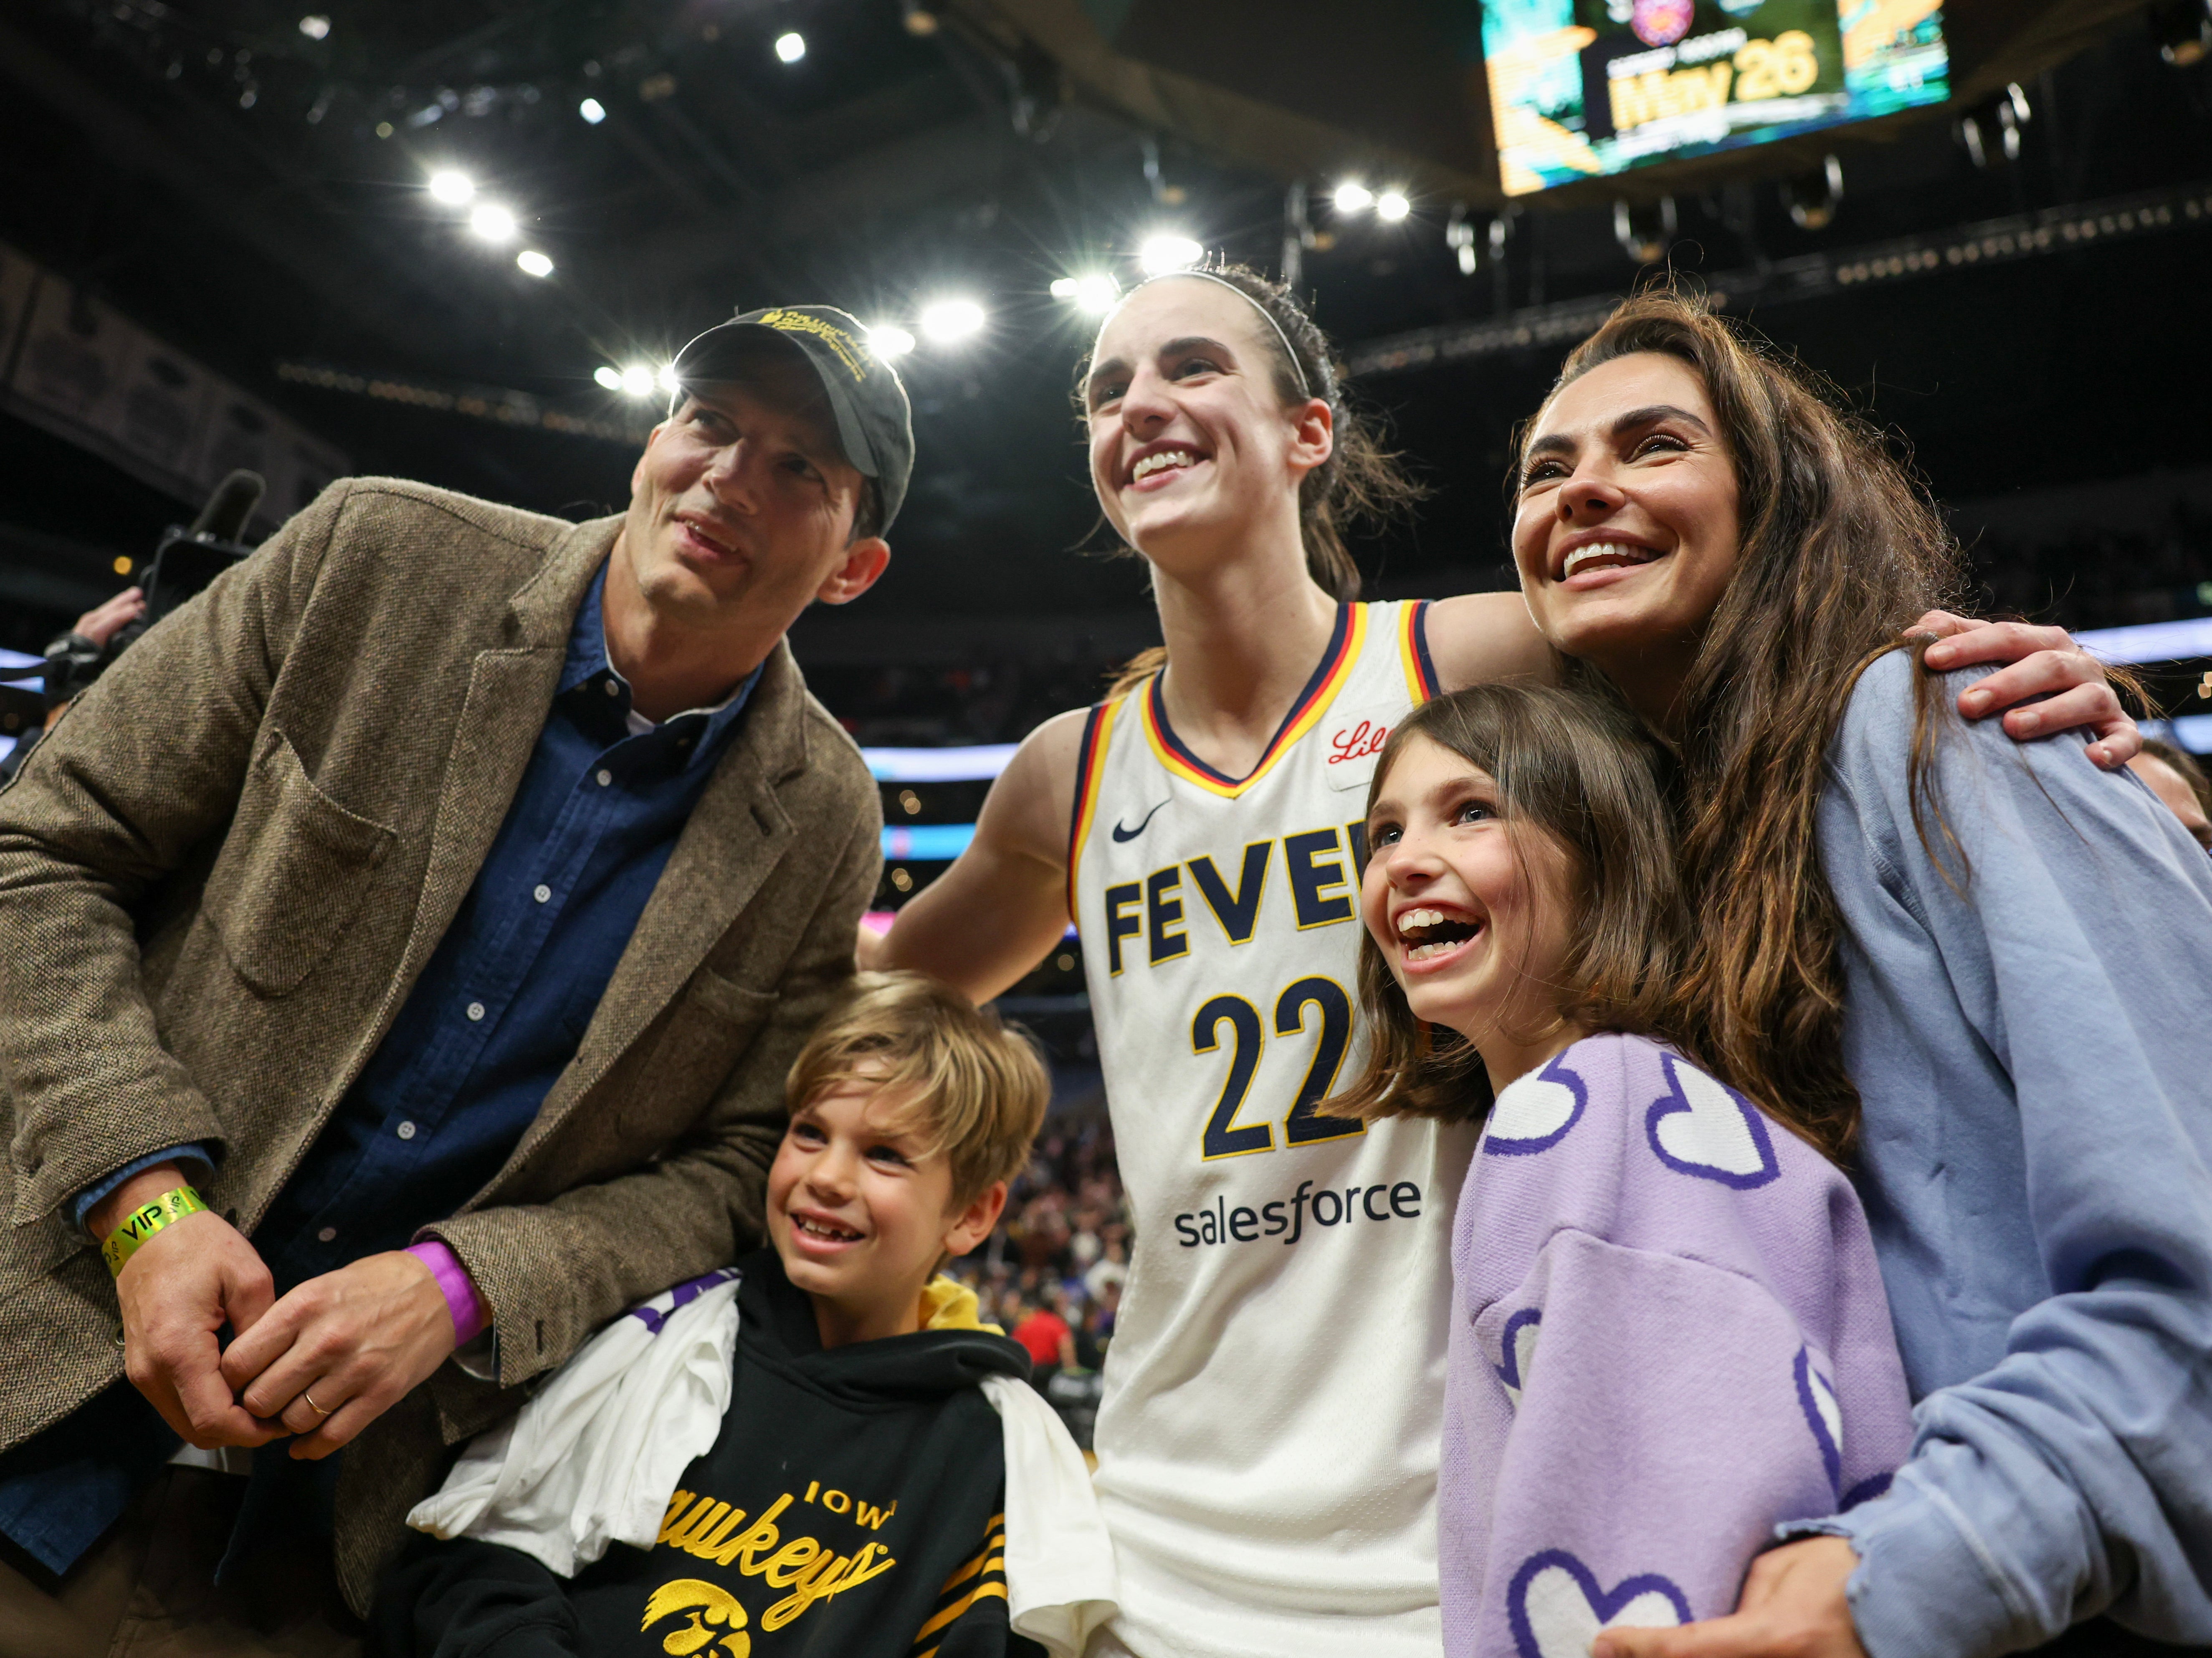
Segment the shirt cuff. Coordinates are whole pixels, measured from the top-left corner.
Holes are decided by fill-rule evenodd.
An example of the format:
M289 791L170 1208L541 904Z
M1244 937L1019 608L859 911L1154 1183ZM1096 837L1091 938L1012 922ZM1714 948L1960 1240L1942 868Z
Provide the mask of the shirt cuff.
M1846 1597L1861 1644L1871 1658L1976 1658L2034 1645L2047 1638L2026 1606L2019 1605L1996 1561L1978 1545L1971 1525L1943 1491L1915 1479L1909 1463L1889 1492L1838 1515L1788 1523L1776 1531L1783 1542L1823 1533L1850 1541L1861 1561L1846 1584Z
M406 1252L416 1257L430 1270L447 1302L454 1328L457 1348L465 1347L485 1331L491 1322L490 1315L468 1273L451 1248L441 1242L433 1239L410 1245Z
M499 1385L499 1327L494 1324L484 1329L469 1343L457 1348L452 1357L457 1367L474 1379Z
M80 1230L85 1230L87 1218L92 1210L131 1178L163 1163L198 1163L204 1178L214 1171L214 1157L204 1143L191 1143L167 1149L139 1157L81 1190L70 1200L72 1224Z

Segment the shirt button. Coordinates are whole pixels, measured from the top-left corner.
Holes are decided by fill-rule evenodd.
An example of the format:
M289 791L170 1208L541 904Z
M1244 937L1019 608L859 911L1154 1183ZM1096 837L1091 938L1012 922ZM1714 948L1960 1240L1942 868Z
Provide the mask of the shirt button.
M325 1244L334 1242L337 1235L336 1227L325 1226L319 1230L317 1234L318 1241Z
M479 1001L469 1004L465 1011L467 1017L472 1022L480 1022L484 1018L487 1011L483 1004Z
M533 896L536 902L541 904L549 902L551 896L551 890L549 885L540 884L534 889Z
M417 1131L416 1125L410 1121L403 1121L396 1128L397 1136L403 1140L410 1140L416 1137Z
M603 768L596 773L596 781L603 787L610 786L613 780L611 772Z
M619 696L619 686L617 681L611 677L604 683L604 688L607 695L611 697Z

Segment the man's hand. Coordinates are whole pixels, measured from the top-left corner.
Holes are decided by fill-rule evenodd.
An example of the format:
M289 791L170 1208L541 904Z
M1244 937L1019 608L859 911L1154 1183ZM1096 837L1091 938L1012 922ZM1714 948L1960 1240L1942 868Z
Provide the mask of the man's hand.
M194 1447L257 1446L279 1436L283 1430L257 1420L237 1403L222 1372L217 1333L226 1322L240 1333L252 1327L274 1301L273 1279L250 1242L217 1214L204 1212L186 1216L158 1231L131 1254L116 1281L123 1321L126 1374L173 1429ZM189 1182L175 1164L161 1164L133 1176L85 1218L94 1236L105 1240L134 1209Z
M1592 1643L1591 1658L1865 1658L1845 1598L1845 1584L1858 1562L1856 1552L1844 1539L1822 1536L1794 1542L1767 1552L1753 1561L1735 1614L1673 1629L1607 1629Z
M293 1457L317 1461L345 1444L434 1370L455 1348L454 1328L447 1303L429 1268L413 1254L397 1250L372 1255L295 1287L222 1354L222 1374L247 1411L298 1436L289 1451Z
M1921 617L1910 631L1938 635L1924 658L1930 670L1946 671L1984 663L2008 664L1960 694L1960 712L1971 720L2004 709L2003 728L2017 741L2079 727L2088 727L2095 736L2087 751L2101 768L2115 771L2141 750L2142 736L2107 680L2104 664L2078 647L2065 629L2018 623L1979 623L1936 610ZM2015 705L2046 693L2049 700L2025 708Z

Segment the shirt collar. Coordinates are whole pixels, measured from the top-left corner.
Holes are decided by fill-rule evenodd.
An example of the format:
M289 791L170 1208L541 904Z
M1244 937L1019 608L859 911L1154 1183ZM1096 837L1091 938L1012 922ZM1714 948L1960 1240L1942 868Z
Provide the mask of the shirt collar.
M696 763L700 755L714 748L738 718L760 677L765 663L757 666L719 703L680 713L656 724L634 709L629 683L613 667L605 639L604 592L608 565L604 562L588 587L572 627L556 695L565 697L584 687L599 689L609 699L610 710L620 712L626 735L635 737L664 732L684 747L685 765Z

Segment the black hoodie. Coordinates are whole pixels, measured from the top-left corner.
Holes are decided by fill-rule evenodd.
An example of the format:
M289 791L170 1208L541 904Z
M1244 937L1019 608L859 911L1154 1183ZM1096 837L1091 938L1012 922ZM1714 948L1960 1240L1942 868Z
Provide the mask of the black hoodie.
M975 1329L939 1329L823 1350L810 1298L791 1284L773 1250L744 1260L733 1394L715 1445L688 1467L649 1552L619 1545L568 1582L516 1550L473 1540L418 1541L385 1576L370 1619L369 1653L386 1658L1042 1658L1042 1649L1009 1631L1003 1565L1003 1442L1000 1418L976 1385L991 1375L1026 1377L1029 1358L1011 1339Z

